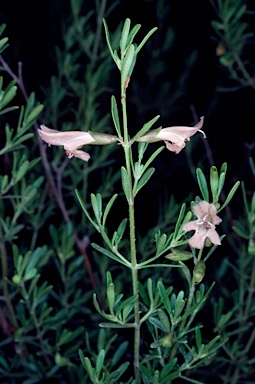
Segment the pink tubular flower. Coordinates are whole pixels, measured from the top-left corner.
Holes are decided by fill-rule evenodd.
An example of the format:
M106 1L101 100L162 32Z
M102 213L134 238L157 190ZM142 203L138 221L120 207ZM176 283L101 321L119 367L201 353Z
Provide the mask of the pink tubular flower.
M219 224L222 220L216 215L217 211L215 205L209 203L205 201L201 201L201 202L194 206L193 210L198 219L193 221L189 222L183 226L183 230L188 231L195 230L195 234L188 240L189 245L194 248L200 249L204 247L204 243L207 237L211 240L212 244L221 245L221 242L218 234L215 229L215 225Z
M194 135L197 131L198 132L202 133L204 138L206 138L205 133L201 130L204 121L204 117L201 117L199 122L193 127L183 126L173 126L161 129L151 130L142 136L135 141L142 142L146 142L150 143L157 142L163 140L165 141L166 147L169 150L177 154L186 146L186 141L190 141L190 137Z
M63 146L66 151L68 158L72 158L74 156L82 160L87 161L90 159L90 155L83 151L77 150L86 144L90 144L96 140L87 132L77 131L63 132L48 128L44 125L41 125L39 130L38 128L38 133L42 140L51 145Z
M186 144L185 142L190 140L190 137L194 135L196 132L200 132L203 134L204 138L206 137L205 133L201 130L204 121L204 117L201 117L199 122L193 127L183 126L175 126L164 128L160 130L156 137L165 141L166 147L169 150L176 153L177 154L184 148Z

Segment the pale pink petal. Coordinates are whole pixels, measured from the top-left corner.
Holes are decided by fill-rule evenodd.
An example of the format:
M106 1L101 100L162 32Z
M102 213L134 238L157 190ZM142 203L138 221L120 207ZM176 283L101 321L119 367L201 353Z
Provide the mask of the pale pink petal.
M77 148L95 141L95 139L87 132L79 131L75 131L63 132L52 129L49 128L43 125L41 125L39 130L38 128L38 133L42 140L51 145L53 145L64 146L66 150L71 150Z
M218 234L215 229L211 229L207 231L207 236L211 241L212 243L217 245L221 245L221 242Z
M200 116L200 121L193 127L195 128L196 127L198 131L202 128L204 121L204 116L202 116L201 118Z
M189 245L194 248L201 249L204 247L204 243L206 238L206 234L204 234L201 232L196 232L188 241Z
M213 224L216 225L220 223L222 221L218 215L217 217L217 211L215 205L211 204L210 203L209 211L212 221Z
M209 213L209 209L211 204L206 201L200 201L198 204L194 205L193 210L196 216L201 220ZM216 209L214 205L212 206L215 208L215 212L216 214Z
M50 132L50 134L53 130L54 131L58 133L59 131L49 128L44 125L40 125L40 130L44 132Z
M90 155L86 152L78 150L74 151L73 152L74 156L84 161L88 161L90 159Z
M183 230L188 231L193 230L197 230L198 228L198 220L193 220L195 221L191 221L187 223L183 226Z
M176 143L171 143L167 141L165 141L166 147L169 150L176 153L177 154L185 147L185 143L181 144L183 145L174 144Z
M171 142L176 144L181 145L181 143L187 140L197 132L201 132L205 138L205 135L204 133L201 129L203 125L204 118L202 117L198 123L193 127L183 126L174 126L161 129L157 136L158 137L164 140L171 141Z
M198 129L194 127L180 126L171 126L173 127L169 127L161 129L161 130L157 136L165 140L168 140L176 142L178 140L186 140L195 134L198 130Z
M186 134L182 137L179 133L175 132L176 131L171 128L187 128L185 127L167 127L169 128L164 128L160 130L160 131L157 135L157 137L163 140L165 140L170 141L176 144L181 145L183 144L187 136L187 134Z
M67 138L66 143L64 147L65 149L69 149L71 150L77 148L79 148L86 144L89 144L95 141L95 139L87 132L78 131L74 131L72 132L66 132L64 133L69 135L66 136ZM69 134L73 134L71 135L70 136Z

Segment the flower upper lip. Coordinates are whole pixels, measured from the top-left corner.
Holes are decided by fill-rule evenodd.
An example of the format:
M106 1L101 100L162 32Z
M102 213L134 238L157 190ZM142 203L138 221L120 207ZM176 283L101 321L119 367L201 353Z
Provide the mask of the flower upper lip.
M75 131L63 132L49 128L44 125L41 125L39 130L38 131L40 137L49 144L53 145L64 146L65 149L73 150L83 146L83 145L88 144L96 140L87 132L79 131Z
M87 152L76 150L86 144L90 144L96 140L87 132L79 131L75 131L63 132L48 128L44 125L41 125L39 130L38 128L38 133L42 140L51 145L63 146L66 151L67 156L70 158L74 156L86 161L90 160L90 156Z
M204 121L204 117L201 117L199 122L193 127L183 126L175 126L164 128L160 130L156 137L165 141L167 149L176 153L178 153L184 148L186 144L185 142L190 140L190 137L194 135L197 132L201 132L203 135L205 139L206 137L205 132L201 130Z

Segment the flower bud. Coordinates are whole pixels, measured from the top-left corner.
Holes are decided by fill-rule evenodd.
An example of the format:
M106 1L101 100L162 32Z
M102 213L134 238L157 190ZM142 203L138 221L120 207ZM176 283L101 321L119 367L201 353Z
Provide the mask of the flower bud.
M169 348L172 346L173 342L173 333L171 332L169 333L158 341L160 342L162 346Z
M17 285L19 285L21 283L21 279L19 275L15 274L12 278L12 282Z
M57 352L55 355L55 362L58 367L63 367L67 365L68 361L68 360Z
M207 237L205 240L204 246L207 247L211 247L212 245L212 244L211 240Z
M201 282L205 275L206 266L204 261L199 261L195 266L193 272L193 276L195 280L196 285L197 284Z

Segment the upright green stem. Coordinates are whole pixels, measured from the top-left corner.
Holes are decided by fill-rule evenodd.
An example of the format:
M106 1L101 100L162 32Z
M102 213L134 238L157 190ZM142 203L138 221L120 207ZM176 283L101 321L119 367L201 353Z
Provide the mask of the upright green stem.
M141 380L139 367L140 353L140 329L141 325L140 320L140 305L139 300L138 277L137 259L136 252L135 225L134 195L133 194L132 181L131 166L130 151L127 122L126 98L123 94L122 99L123 122L124 144L125 161L130 185L131 195L128 202L129 210L129 218L130 240L130 249L131 267L132 279L133 295L138 296L134 304L134 367L135 378L136 384L140 384Z
M195 292L196 288L196 282L194 276L192 276L191 284L189 288L189 294L185 310L186 313L190 308L191 307ZM185 329L188 330L190 325L194 319L195 316L197 312L194 312L191 316L187 324L187 321L188 317L184 318L182 321L180 325L179 331L180 333L184 331ZM172 349L170 357L170 360L174 358L176 356L177 348L177 344L176 342ZM202 248L199 252L198 257L196 262L200 261L201 260L202 252Z
M196 282L194 276L192 276L191 285L189 289L189 294L185 310L187 312L190 308L191 307L195 292L196 284ZM184 318L180 326L180 331L184 331L186 325L187 329L193 320L196 314L196 312L194 312L189 321L187 326L187 318ZM204 249L200 249L198 255L196 262L196 264L201 260L202 254L202 250Z

